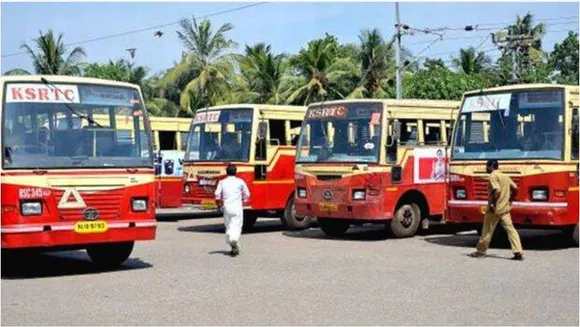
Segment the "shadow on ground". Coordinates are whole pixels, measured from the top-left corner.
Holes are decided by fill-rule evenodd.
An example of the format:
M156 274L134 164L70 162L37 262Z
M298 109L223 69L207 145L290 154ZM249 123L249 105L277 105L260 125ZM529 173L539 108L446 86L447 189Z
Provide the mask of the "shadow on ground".
M577 247L576 243L567 235L560 231L532 230L518 230L524 251L531 250L543 251L544 250L554 250L565 249L573 247ZM475 248L480 236L474 231L444 236L427 236L423 239L430 243L445 246L449 246L471 248ZM503 249L510 249L510 244L504 232L493 236L490 248Z
M193 213L189 212L182 213L156 213L156 220L164 222L177 222L183 220L203 219L218 218L222 217L220 213L214 212L197 212Z
M278 232L284 230L284 228L279 219L259 219L252 228L243 232L243 234L252 234L259 233ZM176 229L181 232L187 232L210 233L221 234L225 233L225 228L223 223L214 223L214 224L179 227Z
M306 230L296 231L284 231L283 235L290 237L316 239L352 241L382 241L390 239L396 240L394 237L390 236L387 228L383 225L379 225L367 224L369 225L357 226L352 225L343 237L329 237L320 228L311 228ZM454 233L456 230L444 225L435 225L426 230L420 230L417 235L447 234Z
M90 274L104 273L116 271L143 269L152 267L152 265L143 261L138 258L129 258L121 267L111 271L98 269L90 260L85 251L68 251L64 252L44 253L2 253L2 260L1 279L27 279Z

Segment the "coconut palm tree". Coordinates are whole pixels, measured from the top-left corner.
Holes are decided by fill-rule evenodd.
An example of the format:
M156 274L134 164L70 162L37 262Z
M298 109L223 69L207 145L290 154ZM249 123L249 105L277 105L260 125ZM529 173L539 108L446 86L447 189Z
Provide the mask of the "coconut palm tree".
M311 41L297 55L290 60L294 74L290 76L283 83L283 88L288 90L287 103L301 104L306 105L310 103L319 101L345 98L352 90L349 86L358 69L357 65L353 58L337 56L338 42L332 36L328 35L324 38Z
M459 57L452 60L453 65L459 70L463 72L468 75L480 73L487 69L491 63L491 59L483 52L477 52L474 47L470 47L466 49L460 49Z
M57 38L51 29L45 35L40 32L40 36L33 41L33 47L23 42L22 47L32 60L33 69L36 74L53 75L73 75L77 76L81 74L81 67L80 62L86 54L83 48L79 47L75 47L69 52L63 41L63 34L59 34ZM6 75L27 74L31 73L22 69L16 69L6 72Z
M387 92L384 88L389 77L394 74L395 68L393 61L393 55L391 45L385 42L385 41L377 28L370 30L363 30L359 36L360 44L359 59L361 63L361 81L360 86L355 89L349 96L351 98L383 98L387 96Z
M238 83L245 86L239 96L247 102L278 104L283 102L280 85L285 71L287 67L287 63L283 55L274 55L271 51L271 46L263 43L259 43L253 46L246 46L245 54L240 60L241 78L244 79Z
M204 20L198 23L196 18L182 19L180 23L180 30L176 33L186 49L181 62L167 72L163 79L163 84L168 85L183 80L184 75L190 77L182 88L179 101L182 109L192 114L197 107L214 105L222 103L231 96L234 73L234 61L236 57L229 51L236 46L235 42L225 36L233 27L230 23L223 24L214 33L210 20Z

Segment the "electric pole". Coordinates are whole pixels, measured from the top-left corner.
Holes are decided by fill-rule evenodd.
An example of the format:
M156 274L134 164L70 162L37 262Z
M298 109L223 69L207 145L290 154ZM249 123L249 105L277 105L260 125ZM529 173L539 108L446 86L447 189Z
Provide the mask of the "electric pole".
M530 47L531 42L533 42L534 38L530 36L524 35L508 35L502 39L498 39L496 34L492 32L492 42L505 54L509 53L511 56L511 82L515 84L520 82L520 77L519 66L517 62L517 58L516 53L521 51Z
M396 10L396 30L397 28L396 37L396 76L396 98L401 100L402 96L402 92L401 69L401 57L400 59L401 53L401 30L399 10L399 2L395 2Z

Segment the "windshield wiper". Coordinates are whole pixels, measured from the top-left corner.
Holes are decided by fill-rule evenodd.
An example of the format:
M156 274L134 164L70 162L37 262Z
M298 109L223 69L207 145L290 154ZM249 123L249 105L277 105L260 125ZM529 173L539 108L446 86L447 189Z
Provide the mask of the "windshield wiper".
M70 112L79 118L87 120L89 123L98 126L99 128L103 128L103 126L96 122L94 120L87 116L79 113L74 110L67 102L63 102L63 103ZM52 83L49 82L46 78L42 77L41 76L41 81L46 85L53 88L66 97L63 91L58 88L57 86Z
M502 124L502 129L505 129L505 124L502 115L500 111L500 110L499 106L496 111L497 111L498 115L499 115L500 121ZM482 95L486 97L487 100L491 103L493 103L487 94L484 93L483 89L480 89L480 96Z

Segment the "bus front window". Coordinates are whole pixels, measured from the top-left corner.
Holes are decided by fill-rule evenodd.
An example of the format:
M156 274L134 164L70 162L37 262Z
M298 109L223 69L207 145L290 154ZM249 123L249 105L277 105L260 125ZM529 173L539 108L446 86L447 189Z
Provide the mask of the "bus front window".
M454 159L463 160L498 159L561 159L563 144L563 92L560 90L523 91L508 93L475 95L466 97L462 107L456 131L453 153Z
M357 103L334 104L322 106L312 106L307 112L305 121L302 129L297 152L297 162L307 163L312 162L349 162L374 163L378 162L380 145L381 125L382 104L378 103L361 102Z
M151 149L148 128L145 122L145 113L139 93L136 89L109 86L58 84L50 87L39 83L8 83L3 104L3 127L2 132L3 162L4 168L33 169L84 167L148 167L152 165ZM71 98L63 99L66 94ZM57 89L54 94L48 93Z
M193 121L189 137L188 148L186 152L186 160L210 162L246 162L249 160L253 115L252 109L224 109L224 110L204 112L197 114Z

